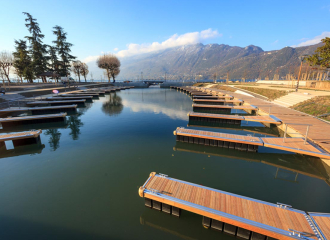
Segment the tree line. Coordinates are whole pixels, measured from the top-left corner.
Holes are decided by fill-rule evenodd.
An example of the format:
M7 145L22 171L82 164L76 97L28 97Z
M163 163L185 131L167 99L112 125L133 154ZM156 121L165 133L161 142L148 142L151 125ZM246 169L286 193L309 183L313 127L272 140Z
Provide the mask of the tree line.
M15 50L13 53L6 51L0 52L0 77L3 81L7 80L9 83L10 81L9 75L12 67L17 76L21 81L25 80L31 83L36 79L41 78L43 82L47 82L46 77L49 77L57 81L58 81L60 77L69 77L71 71L78 77L80 83L80 77L83 76L85 80L89 72L87 64L75 59L77 58L71 54L71 48L74 44L67 42L67 34L62 27L57 25L53 27L53 34L55 35L55 39L51 45L43 43L44 33L43 35L37 21L32 15L26 12L22 12L26 16L25 21L25 25L30 35L24 37L24 39L14 40Z

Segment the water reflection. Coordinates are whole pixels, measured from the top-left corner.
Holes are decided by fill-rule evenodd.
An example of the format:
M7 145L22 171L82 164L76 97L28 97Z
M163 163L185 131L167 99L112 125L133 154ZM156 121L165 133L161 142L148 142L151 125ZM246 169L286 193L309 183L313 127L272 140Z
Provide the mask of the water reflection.
M20 146L13 147L15 148L13 149L6 149L6 147L5 146L0 148L0 158L4 158L13 157L24 155L32 155L41 154L43 149L45 148L45 145L40 142L39 142L36 144Z
M130 108L134 112L143 112L148 113L163 114L173 119L188 120L187 112L192 111L192 104L188 95L185 100L185 97L179 94L175 90L161 89L147 89L142 91L135 91L125 92L125 97L123 101L123 106Z
M81 133L81 132L80 128L84 125L80 118L80 116L83 114L76 114L78 115L70 116L69 116L67 120L68 124L68 128L72 129L69 135L71 136L72 140L78 140Z
M122 112L123 108L122 100L120 96L119 96L115 93L109 95L109 99L108 101L103 103L102 107L102 111L106 114L110 116L114 116L118 115Z
M277 169L274 174L276 179L286 179L292 182L297 182L298 173L312 177L324 180L330 186L330 169L327 165L322 163L319 158L302 155L292 154L275 154L259 153L245 152L231 149L214 147L210 146L198 145L180 142L176 142L176 144L173 150L178 151L188 152L213 156L219 157L219 161L222 158L226 158L240 160L244 160L250 162L258 162L276 167Z
M53 151L54 151L59 148L60 145L59 145L61 134L57 128L55 129L50 129L46 130L45 135L49 135L50 137L48 143L49 143L52 150Z

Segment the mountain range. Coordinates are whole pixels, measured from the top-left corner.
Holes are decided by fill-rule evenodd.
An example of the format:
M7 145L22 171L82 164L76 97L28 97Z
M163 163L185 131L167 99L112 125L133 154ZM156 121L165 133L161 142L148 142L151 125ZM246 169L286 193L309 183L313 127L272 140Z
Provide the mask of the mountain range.
M279 74L280 79L290 73L296 75L298 74L300 62L299 56L313 54L317 47L321 46L321 43L315 45L295 48L291 47L286 47L279 50L269 51L265 51L260 47L252 45L245 47L231 46L223 44L210 44L204 45L200 43L196 44L177 47L164 50L122 59L122 63L120 79L162 79L166 77L168 79L215 79L227 79L227 73L230 79L239 79L244 77L248 79L265 78L273 79L274 74ZM304 72L306 70L307 64L305 64Z

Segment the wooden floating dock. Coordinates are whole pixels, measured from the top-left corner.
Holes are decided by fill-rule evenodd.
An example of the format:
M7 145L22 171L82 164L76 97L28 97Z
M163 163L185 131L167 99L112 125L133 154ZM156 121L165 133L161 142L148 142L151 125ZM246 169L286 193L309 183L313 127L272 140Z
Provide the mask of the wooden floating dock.
M58 96L65 97L72 97L87 96L91 96L94 98L92 99L97 99L99 98L99 94L94 94L78 93L73 93L69 94L62 94Z
M83 99L90 100L94 97L89 95L87 96L71 96L61 95L59 96L50 97L46 98L47 101L51 101L66 100L79 100Z
M54 106L36 107L13 107L5 109L1 109L0 112L0 113L4 113L21 112L26 112L31 111L32 113L32 114L45 111L65 111L75 111L77 107L77 105L62 105L60 106Z
M0 118L0 122L3 128L19 125L26 124L43 123L52 122L56 122L65 121L67 114L68 113L60 113L58 114L36 115L31 116L15 117Z
M188 129L178 127L173 134L176 135L176 140L178 141L190 143L220 147L240 150L242 151L257 152L259 146L263 146L262 140L258 137L247 136L232 134L223 133Z
M232 105L218 105L200 104L192 104L193 110L200 111L212 112L216 112L220 111L221 112L225 112L225 111L229 112L232 110L243 110L249 113L251 113L258 110L258 109L256 106L250 105L230 106Z
M44 105L57 106L61 105L76 104L82 104L84 105L86 101L85 99L80 99L82 100L71 100L55 101L41 101L27 102L26 105L29 106Z
M223 133L188 129L178 127L173 134L176 135L176 141L219 147L235 149L242 151L246 151L257 152L259 146L296 153L323 158L330 159L330 155L321 149L306 141L302 138L278 138L274 137L264 138Z
M270 124L274 124L278 125L282 124L281 120L272 115L258 116L244 116L234 115L214 114L202 113L188 112L189 120L196 121L203 121L214 122L223 123L236 124L240 124L242 120L243 121L248 121L264 123ZM220 121L222 120L231 120L229 121Z
M221 96L209 95L211 96L205 95L195 95L194 94L193 99L216 99L214 100L221 99L233 99L233 97L231 96L223 95L225 96Z
M236 104L240 105L243 104L243 101L239 99L228 100L224 99L198 99L194 98L193 101L194 103L199 104L211 104L218 105L216 104L222 105L230 103L232 104Z
M14 147L24 145L34 144L39 142L40 140L40 135L42 132L42 130L38 130L36 131L32 131L16 133L6 134L1 134L0 137L0 148L4 147L5 145L4 141L13 141L13 143Z
M280 203L275 204L215 189L169 177L163 174L158 174L152 172L144 185L139 188L139 196L145 198L145 206L179 217L182 209L203 216L202 223L204 227L222 231L226 233L246 239L256 240L293 239L318 239L323 240L330 239L329 223L330 221L330 214L318 214L310 213L295 209L288 205Z

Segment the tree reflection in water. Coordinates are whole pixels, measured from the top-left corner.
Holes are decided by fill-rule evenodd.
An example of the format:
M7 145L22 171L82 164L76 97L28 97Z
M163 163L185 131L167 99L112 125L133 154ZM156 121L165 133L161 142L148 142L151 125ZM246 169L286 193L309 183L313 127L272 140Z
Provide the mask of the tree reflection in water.
M106 114L112 116L118 115L122 112L123 108L122 100L121 97L117 96L115 92L114 95L110 94L110 96L109 101L103 103L102 107L102 111Z
M80 131L80 126L81 128L84 124L80 119L79 117L82 115L81 113L73 116L69 116L67 120L68 124L68 126L71 130L70 135L71 136L73 140L78 140L81 132Z
M59 145L61 134L58 129L48 129L47 131L46 129L45 135L49 135L50 136L49 141L48 141L52 150L52 151L56 151L59 147L61 145Z

